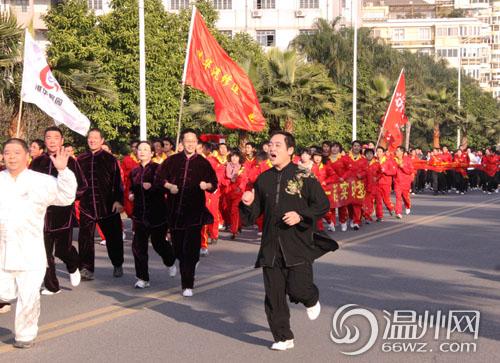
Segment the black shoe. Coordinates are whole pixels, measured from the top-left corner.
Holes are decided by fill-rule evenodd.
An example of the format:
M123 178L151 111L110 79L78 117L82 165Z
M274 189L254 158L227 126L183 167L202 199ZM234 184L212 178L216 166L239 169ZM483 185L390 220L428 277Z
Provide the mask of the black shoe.
M211 238L209 242L209 244L216 245L218 243L218 239L215 239Z
M16 348L22 349L26 349L31 348L34 344L34 340L28 341L18 341L16 340L13 345Z
M85 281L89 281L94 280L94 276L93 272L90 271L84 268L80 271L81 276L81 280Z
M378 222L382 222L383 220L383 218L377 218L376 222L377 221Z
M114 267L113 276L117 278L120 277L124 276L123 275L123 270L122 266L118 266L117 268L116 266Z
M236 235L234 234L231 235L231 240L235 240L236 239Z

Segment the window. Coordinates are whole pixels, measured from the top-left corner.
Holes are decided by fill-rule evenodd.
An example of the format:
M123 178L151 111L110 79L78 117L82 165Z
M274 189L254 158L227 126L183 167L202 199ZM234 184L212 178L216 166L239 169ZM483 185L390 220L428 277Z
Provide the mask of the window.
M220 30L220 34L221 33L231 38L232 38L232 30Z
M458 34L458 28L456 27L452 27L454 28L447 28L447 35L450 36L457 36Z
M14 0L13 3L13 5L21 7L21 12L28 12L29 0Z
M173 10L178 10L185 9L189 7L189 0L170 0L170 9Z
M312 35L316 33L318 31L314 29L300 29L299 31L299 35Z
M232 9L232 0L214 0L213 3L214 4L214 8L219 10L228 9Z
M89 9L98 10L102 10L102 0L88 0L88 5Z
M379 29L373 29L372 32L372 36L375 38L379 38L381 35L381 30Z
M260 30L262 31L257 31L256 34L257 41L260 45L264 47L268 47L275 46L275 31L273 30Z
M438 49L437 52L438 56L443 57L450 58L454 58L458 57L458 49L454 48L449 48L451 49Z
M419 32L420 40L430 40L431 38L431 29L429 28L419 28Z
M305 8L319 8L319 0L300 0L300 8L304 9Z
M275 7L275 0L255 0L255 8L258 9L274 9Z
M405 34L405 32L403 28L395 28L397 29L393 29L393 35L392 40L404 40Z

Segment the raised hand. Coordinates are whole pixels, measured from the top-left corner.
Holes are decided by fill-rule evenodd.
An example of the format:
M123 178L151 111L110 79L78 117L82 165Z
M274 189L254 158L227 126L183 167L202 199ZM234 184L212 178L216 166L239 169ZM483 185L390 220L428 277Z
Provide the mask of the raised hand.
M63 148L65 147L61 147L58 151L57 149L55 156L54 155L50 155L50 157L55 168L59 171L60 171L64 170L67 166L68 161L69 157L69 153Z

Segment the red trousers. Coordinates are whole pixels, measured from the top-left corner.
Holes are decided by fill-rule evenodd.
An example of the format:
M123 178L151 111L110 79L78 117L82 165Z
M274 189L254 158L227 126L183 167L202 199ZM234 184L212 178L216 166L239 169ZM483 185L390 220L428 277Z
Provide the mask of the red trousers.
M362 204L351 204L346 207L342 207L348 209L348 214L349 216L352 220L354 224L362 225L361 224L362 208ZM340 223L344 223L346 222L342 222Z
M371 221L374 208L374 204L376 206L375 210L376 218L383 218L383 208L382 199L380 195L381 194L378 187L370 192L367 192L364 200L363 207L363 215L365 219Z
M386 207L390 212L394 211L394 206L391 200L391 185L379 185L379 195L377 199L376 200L380 202L380 205L382 205L382 201L384 203Z
M239 206L243 193L228 193L227 198L229 216L230 230L232 234L236 234L241 227L241 223L239 211Z
M201 241L201 248L208 248L208 238L218 239L219 235L219 231L218 227L222 219L221 214L219 209L220 201L220 194L218 190L214 193L205 192L206 200L206 204L207 208L212 215L214 220L213 224L203 226L202 230Z
M402 214L402 210L403 202L404 202L406 208L411 208L410 191L410 186L405 186L397 185L396 183L395 187L396 201L395 210L396 214Z

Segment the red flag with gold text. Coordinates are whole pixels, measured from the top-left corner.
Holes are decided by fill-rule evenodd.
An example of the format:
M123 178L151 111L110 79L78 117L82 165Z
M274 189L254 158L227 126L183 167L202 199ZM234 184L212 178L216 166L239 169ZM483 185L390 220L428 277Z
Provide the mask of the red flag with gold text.
M265 122L253 84L247 75L229 56L210 33L199 11L195 9L192 30L191 41L188 49L189 53L185 83L202 91L214 99L216 120L225 127L233 129L237 128L250 131L260 131L265 127Z
M394 151L398 146L402 145L403 138L401 131L401 127L406 124L408 120L405 114L406 97L405 84L405 79L404 70L402 70L399 77L394 93L386 113L385 122L383 125L383 135L380 144L385 147L390 151Z

